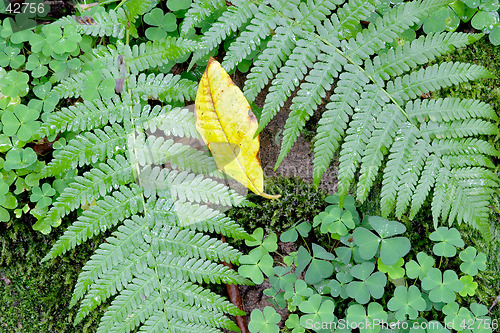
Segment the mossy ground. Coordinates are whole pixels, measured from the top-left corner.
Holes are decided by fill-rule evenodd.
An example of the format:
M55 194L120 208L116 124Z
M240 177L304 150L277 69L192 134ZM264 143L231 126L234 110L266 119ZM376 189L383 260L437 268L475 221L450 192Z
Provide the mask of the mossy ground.
M32 230L33 221L23 218L0 227L0 332L95 332L97 323L102 311L97 309L85 320L85 324L74 327L72 323L76 312L76 308L68 309L69 301L80 269L103 239L91 240L57 259L41 264L40 261L63 231L62 226L48 235L42 235ZM279 192L283 195L280 200L271 201L255 198L258 207L247 209L234 209L229 214L238 220L250 232L255 228L261 226L270 231L281 232L294 223L302 219L309 221L326 206L323 201L326 194L315 190L312 186L297 179L280 178L275 180L268 188L270 193ZM437 97L447 94L458 97L480 99L493 105L498 112L500 108L500 47L494 47L484 38L478 42L441 59L476 63L488 67L497 79L479 81L460 85L446 90L433 96ZM492 242L486 242L473 230L465 226L461 226L463 236L467 243L488 254L489 269L478 276L479 287L478 300L490 307L493 298L500 294L500 274L499 237ZM431 244L423 235L429 233L433 228L428 209L411 222L407 222L408 230L407 236L411 239L414 249L431 253ZM369 201L360 207L360 211L370 214L378 214L376 201ZM492 314L493 318L500 318L500 306L496 306ZM497 216L492 216L492 223L500 228ZM456 268L457 262L445 263ZM9 285L4 281L3 276L11 281Z

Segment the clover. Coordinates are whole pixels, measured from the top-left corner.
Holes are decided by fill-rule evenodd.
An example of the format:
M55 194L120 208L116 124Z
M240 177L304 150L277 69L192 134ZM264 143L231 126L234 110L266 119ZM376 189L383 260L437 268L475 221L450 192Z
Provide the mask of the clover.
M460 259L464 262L460 266L461 271L466 274L473 276L477 275L478 271L482 271L486 269L486 254L482 253L477 254L477 250L473 247L468 247L459 254Z
M290 314L288 318L285 322L286 327L290 329L292 329L292 333L303 333L306 331L305 330L300 324L300 319L298 315L299 314Z
M267 306L263 309L263 313L260 309L254 309L251 314L251 319L248 328L250 332L255 333L259 332L264 333L279 333L279 327L276 325L281 321L281 316L277 313L276 313L275 309L269 306Z
M115 81L112 77L104 78L102 74L102 70L96 70L87 75L83 82L84 86L81 96L84 100L90 101L101 98L104 99L109 99L114 96L115 92Z
M464 243L460 235L459 231L455 228L448 229L447 227L439 227L436 231L432 232L429 237L431 240L439 242L433 246L433 251L435 255L439 256L452 257L456 255L456 247L463 247Z
M144 15L144 21L149 25L153 26L146 29L145 34L148 39L153 40L161 40L167 36L167 32L171 32L177 30L177 25L176 16L172 13L164 14L160 8L156 8Z
M355 224L352 215L350 211L344 211L342 208L331 205L326 208L324 212L322 212L315 217L313 225L315 227L321 223L320 231L323 233L329 232L333 234L338 234L339 236L343 236L347 235L350 230L355 228Z
M404 262L403 258L401 258L393 265L388 266L388 265L383 264L379 257L377 261L378 269L380 272L388 274L390 278L394 279L398 279L404 276L405 272L404 268L402 268Z
M353 235L354 241L359 248L359 254L363 260L368 260L373 258L380 249L380 257L382 262L386 265L393 265L402 257L408 253L411 247L410 241L405 237L391 237L400 234L406 231L406 227L402 224L398 222L388 220L384 218L376 216L371 216L367 218L369 223L379 235L379 237L369 230L363 227L359 227L354 230Z
M484 304L473 303L469 306L472 313L472 332L477 333L492 333L492 328L496 328L497 324L496 322L486 315L488 314L488 309ZM465 333L468 331L471 332L467 329L462 331Z
M472 320L473 316L471 312L467 309L463 307L460 307L458 303L454 302L450 302L442 308L442 312L446 315L445 320L446 325L450 328L452 328L458 331L462 331L469 326Z
M313 291L307 284L304 280L298 279L294 283L285 287L284 292L284 298L290 300L290 304L293 306L299 305L304 299L313 295Z
M465 275L460 278L460 280L463 284L463 288L459 293L460 295L464 297L468 295L473 297L478 286L478 283L473 281L473 277L469 275Z
M52 85L49 81L45 83L37 86L33 88L34 95L41 99L40 100L32 99L28 104L29 108L30 107L36 108L38 110L42 110L46 112L49 112L53 110L59 101L59 93L55 91L51 91Z
M78 43L82 40L82 36L76 31L76 26L72 25L66 25L63 30L61 38L57 40L54 44L54 52L58 54L69 53L76 51L78 48ZM56 34L59 35L59 33Z
M304 327L308 327L307 323L329 323L333 322L336 318L334 314L335 304L330 298L322 296L318 294L314 294L305 301L299 304L299 310L302 312L307 314L300 317L300 324Z
M191 6L192 0L168 0L167 2L167 6L170 10L175 12L176 11L188 9Z
M334 255L327 251L322 247L318 245L313 243L312 245L313 255L312 257L304 247L300 246L297 256L297 264L296 273L300 273L309 265L305 275L305 281L310 284L314 284L319 282L324 279L328 278L333 272L333 266L329 260L336 259Z
M39 116L39 112L36 110L28 108L26 105L20 104L15 106L14 106L12 111L8 110L3 113L1 117L1 121L3 126L3 132L7 135L11 137L15 135L19 140L24 141L29 141L33 134L37 131L41 124L36 120Z
M297 225L294 224L291 228L280 235L280 240L283 242L295 242L298 238L298 234L302 235L300 236L305 238L308 234L311 229L311 225L307 222L303 222Z
M387 322L388 314L379 303L373 302L368 304L367 310L363 305L357 304L353 304L347 309L347 313L346 317L347 321L354 323L380 323ZM381 331L381 326L373 324L373 327L364 327L359 329L361 333L377 333Z
M0 180L0 205L4 204L5 203L7 199L6 195L9 191L9 186L1 177Z
M41 54L34 53L30 54L25 65L26 69L31 71L31 75L35 78L39 78L47 74L48 73L48 69L45 65L49 63L50 57L45 56L42 54Z
M266 237L264 239L264 231L263 229L259 227L259 228L255 229L252 235L250 236L254 239L252 240L246 239L245 242L247 246L255 247L256 246L264 248L265 250L269 252L273 252L277 250L278 246L277 245L277 237L275 233L271 233Z
M31 196L30 197L30 201L33 202L37 202L37 206L41 208L47 207L52 203L52 199L51 197L55 195L56 191L56 190L51 187L49 183L44 183L41 188L38 186L33 187Z
M457 275L454 271L450 270L446 270L443 275L440 270L436 268L432 268L427 274L425 278L422 281L422 288L429 291L429 298L431 301L436 303L441 302L448 303L453 302L456 298L455 292L460 292L463 287L463 283L459 280Z
M371 262L365 262L361 264L353 266L350 270L350 275L362 281L352 281L347 285L346 289L348 296L354 299L361 304L367 304L371 296L376 299L382 298L387 281L387 279L384 273L378 272L372 273L375 268L375 264Z
M0 65L1 67L5 67L9 66L13 69L16 69L23 65L25 61L25 57L23 54L19 54L21 50L17 47L13 47L9 46L4 48L2 52L0 52Z
M266 274L268 277L273 275L273 259L268 252L263 249L259 247L254 249L247 255L242 255L239 260L240 265L238 269L238 273L243 276L250 278L255 284L260 284L263 282L264 278L262 273Z
M2 78L0 82L0 91L3 95L13 97L21 96L22 97L26 95L28 91L28 87L29 75L25 73L13 70L6 73Z
M37 160L37 156L32 148L21 149L23 148L14 148L7 153L5 157L5 161L3 165L3 169L7 171L14 169L21 169L26 168L34 164Z
M411 285L408 289L404 286L398 286L395 291L393 296L387 304L390 311L395 311L395 318L400 321L406 320L407 318L412 320L417 318L419 311L424 311L426 307L426 301L422 298L420 290L415 286Z
M412 279L416 279L418 277L421 281L425 277L430 269L434 266L435 262L434 258L430 256L423 252L419 252L417 255L417 259L418 263L416 261L412 260L406 263L405 267L407 276Z

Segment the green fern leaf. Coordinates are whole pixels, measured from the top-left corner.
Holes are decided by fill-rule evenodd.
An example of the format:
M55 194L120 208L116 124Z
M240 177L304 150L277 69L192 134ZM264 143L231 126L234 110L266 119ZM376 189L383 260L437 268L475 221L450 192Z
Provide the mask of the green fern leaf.
M150 99L158 99L164 102L183 102L186 100L194 100L197 89L197 83L187 79L181 79L180 76L171 74L150 74L146 76L143 72L138 77L132 76L129 81L132 94L145 100Z
M471 117L482 118L486 119L497 120L498 116L491 105L475 100L470 99L446 98L444 99L426 100L417 100L408 102L406 106L406 112L412 121L421 123L429 121L438 122L444 121L465 120Z
M120 39L124 37L128 20L127 15L123 9L124 8L120 8L116 11L112 10L100 12L96 12L91 18L93 22L90 24L80 24L74 17L68 16L57 21L61 24L62 27L70 24L75 26L78 32L92 36L101 37L108 36Z
M226 0L194 0L193 3L187 12L181 26L181 36L185 36L191 31L200 23L209 17L214 13L226 8Z
M127 16L131 23L135 22L138 17L148 12L152 9L158 4L159 0L127 0L124 6L125 11L128 15Z

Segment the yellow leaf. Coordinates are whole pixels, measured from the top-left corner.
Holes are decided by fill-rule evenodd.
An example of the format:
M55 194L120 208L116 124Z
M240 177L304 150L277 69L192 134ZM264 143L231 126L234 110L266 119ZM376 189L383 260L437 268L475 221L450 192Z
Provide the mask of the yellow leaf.
M281 195L270 195L263 192L263 172L258 154L260 147L259 136L253 138L258 127L258 122L241 90L236 86L221 65L215 59L211 58L199 84L195 104L196 128L210 150L219 169L255 193L266 198L273 199L279 198Z

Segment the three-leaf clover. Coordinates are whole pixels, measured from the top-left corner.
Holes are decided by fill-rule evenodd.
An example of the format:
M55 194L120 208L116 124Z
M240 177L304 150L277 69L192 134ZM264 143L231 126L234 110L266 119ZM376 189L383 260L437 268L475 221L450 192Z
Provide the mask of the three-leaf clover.
M454 329L460 331L464 330L468 326L471 321L472 317L472 313L468 309L461 307L455 302L451 302L442 307L442 312L446 315L445 320L446 326Z
M379 257L377 261L378 269L380 272L388 274L390 278L394 279L398 279L404 276L405 272L404 268L402 268L404 262L403 258L401 258L393 265L388 266L388 265L383 264Z
M360 333L376 333L381 331L381 326L374 323L382 323L387 322L388 314L379 303L372 302L368 304L367 311L364 306L359 304L354 304L350 306L347 310L347 314L346 318L348 322L355 323L372 323L374 324L366 327L360 327Z
M296 274L300 273L308 264L309 266L305 275L305 281L310 284L315 284L326 278L330 277L333 272L333 267L330 261L331 260L335 259L335 256L327 251L322 247L316 244L312 244L313 255L312 257L305 248L301 246L298 251L297 262Z
M19 54L21 50L17 47L13 47L9 46L4 48L2 52L0 52L0 66L2 67L6 67L10 65L11 69L16 69L20 67L25 61L25 57L23 54Z
M471 276L475 276L480 269L482 271L486 269L486 254L482 253L477 254L477 250L473 247L468 247L460 253L459 257L464 262L459 266L462 272Z
M285 289L284 298L292 301L289 303L294 306L299 305L304 299L313 295L313 289L309 288L307 284L304 280L297 279L294 284L286 286Z
M426 301L422 298L420 290L415 286L411 285L408 289L404 286L398 286L395 291L393 297L389 301L387 305L390 311L395 311L395 316L397 320L402 321L406 320L407 315L409 319L416 319L418 315L419 311L424 311L426 307Z
M147 38L151 40L161 40L167 36L167 32L171 32L176 30L177 28L176 16L172 13L164 14L160 8L156 8L144 15L144 21L153 27L146 29L145 33Z
M3 169L7 171L14 169L20 169L28 167L34 164L37 160L37 156L32 148L21 149L23 148L13 148L6 154L5 159L6 159L3 165Z
M326 208L324 212L322 212L315 217L314 220L313 226L317 226L320 222L321 224L320 232L325 233L329 232L333 234L338 234L339 236L343 236L347 235L350 230L355 228L355 224L352 215L350 211L346 211L337 206L331 205Z
M100 98L99 95L104 99L109 99L114 96L115 92L115 81L112 77L103 78L101 70L96 70L87 75L84 81L84 88L82 92L81 97L85 100L91 101Z
M427 274L427 275L422 281L422 288L429 291L429 298L431 301L436 303L441 302L448 303L453 302L456 298L455 292L460 292L463 288L463 284L458 278L457 274L451 270L446 270L443 275L440 270L436 268L432 268Z
M463 288L459 293L460 295L464 297L468 295L471 296L475 295L475 292L478 286L478 283L473 281L473 277L469 275L465 275L460 278L460 280L463 284Z
M273 259L268 252L259 247L254 249L247 255L242 255L239 260L241 265L238 269L238 273L243 276L249 278L256 284L261 284L264 279L262 272L268 276L273 276Z
M371 296L376 299L382 298L384 292L384 288L387 282L387 278L385 274L380 272L371 273L375 270L375 264L371 262L365 262L361 264L353 266L350 270L350 275L362 281L352 281L347 285L346 289L348 296L355 299L359 304L367 304Z
M51 187L49 183L44 183L41 188L38 186L33 187L31 196L30 197L31 202L37 202L37 206L40 208L48 207L52 202L52 196L56 194L56 190Z
M299 234L303 237L307 237L308 234L311 229L311 225L307 222L303 222L297 225L293 225L291 228L280 235L280 240L283 242L295 242L298 238L298 234Z
M439 227L436 231L432 232L429 237L431 240L439 242L433 246L433 251L435 255L439 256L452 257L456 255L456 247L460 248L464 246L464 243L458 230L455 228L448 229L447 227Z
M376 216L368 216L368 221L378 234L378 236L369 230L363 227L356 228L353 233L353 238L356 244L359 248L359 254L364 260L368 260L374 257L379 249L380 247L380 258L385 265L394 265L399 259L407 254L411 248L410 241L405 237L391 237L400 234L406 231L406 227L402 224L398 222L388 220L384 218Z
M305 329L301 326L300 325L300 320L298 314L290 314L288 318L285 322L286 327L290 329L292 329L292 333L301 333L305 332Z
M300 317L300 324L304 327L310 327L306 323L329 323L334 321L335 317L334 313L335 305L333 301L329 298L324 297L318 294L314 294L305 301L299 304L299 310L302 312L307 314Z
M279 333L279 327L276 325L281 321L281 316L277 313L276 313L275 309L267 305L262 312L260 309L255 309L252 311L250 321L248 327L251 333L255 333L259 332L264 333Z
M30 70L33 77L36 78L42 77L48 73L48 69L45 65L49 63L50 59L50 57L45 56L42 54L33 53L29 55L29 56L25 66L27 70Z
M21 96L21 97L26 95L28 91L29 74L13 70L6 73L2 78L0 82L0 91L3 95L13 97Z
M29 141L33 134L39 129L40 123L36 120L39 116L39 111L29 108L26 105L20 104L15 106L14 106L12 111L8 110L3 113L1 117L1 121L3 126L3 131L6 135L11 136L16 135L20 141Z
M263 229L259 227L259 228L255 229L252 235L250 236L254 239L252 240L248 240L250 239L245 240L245 242L247 246L256 247L256 246L261 247L267 251L269 252L273 252L277 250L277 238L276 234L272 232L268 236L264 238L264 231Z
M405 267L407 276L412 279L416 279L418 277L421 281L425 277L430 269L434 266L435 262L434 258L430 256L423 252L419 252L417 255L417 259L418 263L413 260L406 263Z

